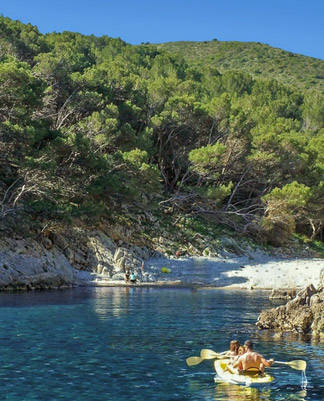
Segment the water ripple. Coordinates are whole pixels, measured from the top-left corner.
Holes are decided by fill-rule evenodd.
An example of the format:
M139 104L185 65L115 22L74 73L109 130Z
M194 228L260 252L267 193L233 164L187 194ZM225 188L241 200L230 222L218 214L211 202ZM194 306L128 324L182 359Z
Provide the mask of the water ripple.
M217 400L263 401L300 400L322 401L324 385L324 343L308 340L298 341L290 337L278 339L256 332L255 321L260 310L271 305L266 292L225 291L217 290L153 289L136 288L131 291L120 288L96 288L0 295L1 364L0 377L3 399L10 401L54 400L103 401L138 401L143 400L176 401L191 400L198 401ZM268 357L274 357L279 360L306 359L308 364L307 372L308 386L305 392L301 389L301 373L285 366L274 366L270 371L276 378L276 383L266 388L253 389L220 383L215 384L212 361L206 361L192 368L185 365L185 358L199 354L201 348L209 348L219 351L226 349L230 340L236 338L243 342L248 336L254 340L259 351Z

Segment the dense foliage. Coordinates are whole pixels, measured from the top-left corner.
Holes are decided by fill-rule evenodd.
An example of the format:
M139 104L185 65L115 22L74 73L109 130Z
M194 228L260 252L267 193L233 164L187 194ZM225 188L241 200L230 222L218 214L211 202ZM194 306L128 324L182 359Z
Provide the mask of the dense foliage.
M236 70L224 70L224 62L214 57L213 62L200 64L152 45L131 46L119 39L90 36L69 32L41 35L36 27L0 17L0 221L23 211L36 218L51 219L103 216L107 218L114 212L122 212L121 205L130 204L157 212L161 209L175 215L191 215L212 216L214 220L259 239L269 240L274 243L280 229L281 236L289 236L296 230L313 237L321 235L324 222L324 164L323 154L324 138L324 98L317 85L321 77L314 78L314 91L289 85L300 78L288 74L284 84L264 74L270 67L264 64L258 77L248 74L245 63L228 64ZM298 57L280 51L277 56L283 65L291 66ZM311 69L323 71L324 62L305 58ZM262 65L265 55L260 47L253 55ZM222 58L227 56L223 43Z

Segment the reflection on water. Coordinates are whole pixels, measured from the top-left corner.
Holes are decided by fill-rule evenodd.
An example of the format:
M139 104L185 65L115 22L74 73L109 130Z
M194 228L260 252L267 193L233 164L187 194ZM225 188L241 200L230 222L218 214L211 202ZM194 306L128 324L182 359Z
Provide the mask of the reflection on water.
M128 313L129 309L129 298L132 292L134 291L133 288L127 287L123 287L118 291L114 291L109 294L109 296L102 296L102 288L94 288L94 296L93 307L94 311L100 319L106 319L110 315L117 317L121 316Z
M307 390L291 389L285 389L285 392L279 391L272 386L260 388L258 387L247 387L229 383L217 383L215 389L215 393L214 397L215 401L223 400L238 401L267 401L274 400L278 401L291 400L306 401L307 394Z
M259 388L241 386L229 383L218 383L215 388L215 394L214 399L217 401L225 399L233 401L240 401L244 400L255 401L270 401L270 395L271 391L269 388L257 389Z
M259 336L264 340L270 339L272 341L276 341L280 342L283 340L285 340L292 344L296 344L297 347L302 346L309 344L317 345L318 344L324 344L324 337L312 337L312 336L308 334L304 334L292 333L289 332L282 334L278 332L271 330L260 331Z

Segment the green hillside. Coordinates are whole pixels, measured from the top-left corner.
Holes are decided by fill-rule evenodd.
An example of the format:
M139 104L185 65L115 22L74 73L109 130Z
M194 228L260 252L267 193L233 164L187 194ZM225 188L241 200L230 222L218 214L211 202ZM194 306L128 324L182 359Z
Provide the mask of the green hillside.
M247 72L251 74L255 77L261 76L276 79L284 83L292 84L305 89L315 88L322 91L324 90L324 61L319 59L312 58L271 47L265 44L253 42L233 42L235 41L223 42L214 40L206 42L171 42L157 45L158 49L162 49L182 55L187 61L198 66L208 65L216 67L221 71L230 70L238 70Z
M324 222L324 97L322 91L323 61L293 55L264 45L213 42L131 46L120 39L67 32L42 35L35 26L0 17L0 228L21 230L22 225L48 227L66 223L84 222L88 225L100 225L121 220L133 227L131 217L125 215L125 210L150 211L168 232L180 232L186 225L194 228L206 235L206 220L215 228L226 227L264 243L285 244L295 232L322 240ZM141 234L147 238L157 236L151 224L141 229Z

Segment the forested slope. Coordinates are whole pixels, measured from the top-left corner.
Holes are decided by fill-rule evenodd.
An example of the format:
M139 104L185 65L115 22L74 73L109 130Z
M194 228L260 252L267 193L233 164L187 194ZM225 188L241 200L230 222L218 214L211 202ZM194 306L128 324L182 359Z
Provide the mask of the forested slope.
M214 59L213 63L191 63L195 56L185 57L152 45L131 46L119 39L83 35L71 32L41 35L36 27L0 17L0 219L2 227L12 227L21 217L30 225L81 219L95 224L122 216L125 205L150 212L165 219L167 225L180 225L184 216L207 219L263 241L277 244L288 239L295 230L314 238L321 236L324 219L324 98L320 88L320 77L314 77L314 89L293 86L298 77L280 78L280 82L266 73L251 75L245 71L247 63L228 64L236 70L223 70L224 61ZM321 61L305 58L312 69L324 68ZM288 63L285 53L281 61L291 67L295 56Z

